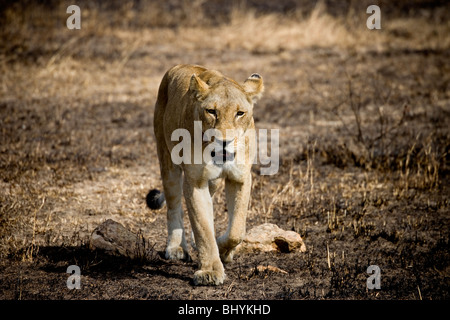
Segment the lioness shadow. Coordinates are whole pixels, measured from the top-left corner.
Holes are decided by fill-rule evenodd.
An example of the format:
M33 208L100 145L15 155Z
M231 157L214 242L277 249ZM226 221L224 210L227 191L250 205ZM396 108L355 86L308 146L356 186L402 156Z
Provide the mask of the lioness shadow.
M86 245L80 246L54 246L40 247L36 260L39 264L39 269L52 273L67 273L67 268L71 265L75 265L79 267L82 275L88 275L91 277L99 279L105 279L113 277L117 279L133 278L137 274L145 274L149 276L158 275L168 278L176 278L188 282L191 280L189 276L183 276L178 270L170 271L174 268L186 267L191 270L193 267L192 262L175 262L164 259L164 252L155 250L150 257L132 259L125 256L113 255L102 250L92 250Z

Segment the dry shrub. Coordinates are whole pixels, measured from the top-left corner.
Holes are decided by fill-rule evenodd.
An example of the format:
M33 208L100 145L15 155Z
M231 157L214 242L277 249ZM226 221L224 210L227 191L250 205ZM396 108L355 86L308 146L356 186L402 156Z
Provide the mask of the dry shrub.
M440 187L444 173L447 154L445 149L448 149L449 145L440 145L436 143L436 138L433 134L429 134L424 140L419 133L414 140L414 142L404 157L398 159L400 170L400 178L397 184L397 192L400 196L412 188L419 190L429 190ZM443 151L442 146L446 147Z

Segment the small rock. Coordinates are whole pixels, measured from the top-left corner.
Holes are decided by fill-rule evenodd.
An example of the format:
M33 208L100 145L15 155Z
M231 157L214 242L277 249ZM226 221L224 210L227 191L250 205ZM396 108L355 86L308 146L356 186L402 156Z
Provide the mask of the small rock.
M96 228L91 235L90 244L91 249L100 249L104 250L108 253L118 255L126 256L133 259L136 258L142 258L146 257L147 251L145 239L141 236L130 231L121 224L113 220L109 219Z
M235 249L239 252L243 252L262 251L262 252L275 251L286 253L298 250L302 252L306 252L306 247L300 235L293 231L285 231L274 224L266 223L255 227L248 231L241 244Z
M272 272L279 273L288 274L288 272L277 267L269 265L268 266L258 265L256 268L257 271L261 273L269 271Z

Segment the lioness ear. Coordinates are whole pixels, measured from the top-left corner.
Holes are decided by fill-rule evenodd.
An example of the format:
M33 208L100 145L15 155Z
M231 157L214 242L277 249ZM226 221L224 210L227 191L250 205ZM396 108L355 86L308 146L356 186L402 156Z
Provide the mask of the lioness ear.
M254 73L244 82L243 87L248 96L255 102L261 97L264 90L263 80L261 76L259 74L255 73Z
M201 79L195 74L191 75L189 91L190 90L194 98L198 100L200 100L204 99L209 90L209 86Z

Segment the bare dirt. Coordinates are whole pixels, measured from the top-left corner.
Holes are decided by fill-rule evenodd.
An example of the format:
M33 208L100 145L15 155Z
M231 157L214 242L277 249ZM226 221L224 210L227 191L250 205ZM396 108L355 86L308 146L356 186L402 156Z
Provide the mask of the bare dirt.
M67 30L65 2L35 2L21 1L13 3L1 2L0 97L0 299L400 299L449 300L450 285L449 221L450 72L449 3L434 1L402 1L382 7L382 30L367 30L366 25L368 3L333 1L300 5L289 1L261 1L231 6L229 2L169 1L163 3L78 1L82 11L82 30ZM166 234L165 209L151 211L144 202L148 190L161 187L153 130L153 109L159 83L166 69L178 63L199 63L242 81L255 71L264 77L266 93L254 111L257 128L280 130L279 172L272 176L260 176L261 164L254 165L252 197L248 215L247 229L267 221L300 233L307 247L307 252L239 254L226 268L227 280L219 287L196 287L190 282L198 262L190 262L166 261L163 256ZM89 237L96 226L110 217L146 239L150 254L144 259L130 259L89 250ZM227 220L222 188L214 200L217 234L223 232ZM69 290L66 283L70 264L81 268L81 290ZM381 271L381 289L367 289L368 266L377 264ZM287 272L261 271L260 265L276 267Z

